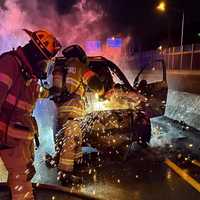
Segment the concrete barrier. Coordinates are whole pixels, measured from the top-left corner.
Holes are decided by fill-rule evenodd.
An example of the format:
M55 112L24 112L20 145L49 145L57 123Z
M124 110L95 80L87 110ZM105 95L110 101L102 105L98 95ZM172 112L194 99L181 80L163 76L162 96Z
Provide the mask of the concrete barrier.
M168 85L170 89L196 94L200 94L200 70L169 70L168 69L167 74Z
M196 94L169 89L168 94L167 104L166 107L165 116L166 116L174 120L181 122L181 121L194 128L198 130L200 130L200 95Z

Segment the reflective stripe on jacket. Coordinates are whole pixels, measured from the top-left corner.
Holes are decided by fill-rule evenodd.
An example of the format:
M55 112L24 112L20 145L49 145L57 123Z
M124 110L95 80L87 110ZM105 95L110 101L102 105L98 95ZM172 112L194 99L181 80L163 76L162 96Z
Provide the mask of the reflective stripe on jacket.
M86 87L89 86L88 84L91 78L95 77L98 78L94 72L89 69L86 65L82 63L77 59L72 59L67 65L67 73L64 82L63 81L64 76L64 72L62 68L60 67L56 67L56 63L55 66L55 68L53 72L53 86L57 88L59 91L62 88L67 90L67 92L75 94L82 96L80 97L84 96Z
M19 46L15 53L16 53L18 59L15 58L14 53L10 52L3 54L0 58L0 141L3 137L3 140L7 134L13 137L27 139L32 139L34 132L34 127L31 119L31 115L37 98L39 93L39 89L38 80L34 77L30 80L26 81L22 75L20 68L20 64L18 60L24 65L22 66L31 73L32 71L31 66L25 56L22 48Z
M65 79L65 83L66 89L67 89L69 93L74 93L78 95L82 96L84 95L84 91L85 89L83 84L82 79L86 66L78 60L76 59L74 59L70 61L68 65L68 71Z
M83 100L74 98L70 100L65 102L65 103L58 107L58 118L61 124L66 122L68 119L72 119L82 117L84 114L85 109L84 105L84 101Z
M88 69L88 70L85 71L83 75L83 78L82 79L84 84L87 85L88 85L89 80L94 77L96 77L96 74L92 71Z

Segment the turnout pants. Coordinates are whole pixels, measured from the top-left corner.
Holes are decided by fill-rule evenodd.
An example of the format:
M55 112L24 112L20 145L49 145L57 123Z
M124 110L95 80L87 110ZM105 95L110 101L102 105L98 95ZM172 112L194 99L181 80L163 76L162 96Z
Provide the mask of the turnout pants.
M31 179L34 172L34 168L32 164L33 162L33 155L34 150L33 141L31 140L25 140L17 139L10 137L7 138L10 144L12 144L13 148L8 149L0 151L0 156L2 159L8 171L8 184L10 188L12 196L12 200L34 200L31 181L29 180Z
M79 161L82 157L82 153L81 149L82 143L82 134L79 122L79 121L75 119L83 115L84 107L82 100L73 99L67 102L58 109L58 120L63 123L64 131L63 130L62 144L60 148L60 154L58 166L58 169L66 172L70 172L73 171L74 163L74 162Z
M73 171L74 162L78 162L82 157L82 150L81 152L82 141L81 128L80 130L79 122L75 120L68 120L66 124L66 128L64 129L64 133L63 144L60 153L60 157L59 161L58 168L59 169L66 172L70 172Z

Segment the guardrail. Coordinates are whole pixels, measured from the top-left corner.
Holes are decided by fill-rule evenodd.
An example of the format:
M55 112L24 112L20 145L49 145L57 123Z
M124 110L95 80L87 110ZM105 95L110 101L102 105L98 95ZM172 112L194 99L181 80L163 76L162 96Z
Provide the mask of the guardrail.
M129 66L133 65L137 68L144 65L150 61L153 60L160 59L164 59L166 64L166 68L169 70L200 70L200 44L193 44L189 45L186 45L182 47L184 48L178 47L172 47L160 50L156 50L143 52L135 53L132 55L127 56L125 59L126 63L128 63Z
M182 47L173 47L166 49L165 49L162 51L161 52L166 63L167 67L167 69L184 69L189 70L187 69L194 70L200 70L200 44L191 44L193 45L188 45L183 47L183 49L180 48Z

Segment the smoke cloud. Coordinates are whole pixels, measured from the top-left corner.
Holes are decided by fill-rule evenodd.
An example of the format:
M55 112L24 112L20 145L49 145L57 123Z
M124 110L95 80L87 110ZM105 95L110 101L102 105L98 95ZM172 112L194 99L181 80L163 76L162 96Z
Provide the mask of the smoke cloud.
M16 48L18 45L22 45L26 43L29 38L24 33L23 35L22 29L25 28L32 30L41 29L41 28L46 29L55 34L62 43L64 47L65 46L75 43L84 44L85 40L100 39L107 33L109 33L108 27L105 21L105 16L101 6L95 3L94 1L80 0L75 4L70 7L69 11L63 14L59 13L55 6L55 1L50 0L46 0L42 1L36 0L29 1L23 0L7 0L5 1L1 1L0 6L0 16L1 20L0 27L0 53L1 53L12 48Z

